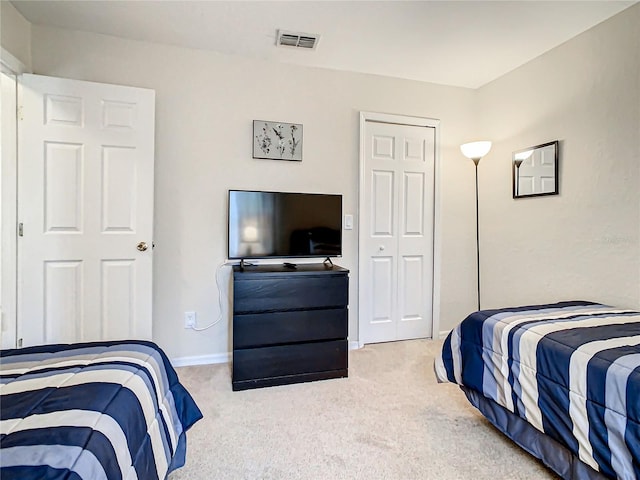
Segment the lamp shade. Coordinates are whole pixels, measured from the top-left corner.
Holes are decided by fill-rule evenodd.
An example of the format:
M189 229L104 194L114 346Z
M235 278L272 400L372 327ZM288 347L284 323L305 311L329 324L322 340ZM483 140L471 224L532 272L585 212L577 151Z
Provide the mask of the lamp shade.
M466 143L460 146L460 148L464 156L468 158L477 160L485 156L490 150L492 145L492 141L477 141L475 142Z

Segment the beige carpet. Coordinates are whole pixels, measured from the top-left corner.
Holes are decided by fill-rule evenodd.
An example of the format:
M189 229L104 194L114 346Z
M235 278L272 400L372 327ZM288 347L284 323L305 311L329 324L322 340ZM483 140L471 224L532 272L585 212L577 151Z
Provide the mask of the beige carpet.
M215 365L180 368L177 373L202 410L205 417L188 432L187 464L169 476L169 480L222 479L428 479L438 480L471 479L551 479L555 478L543 465L513 444L495 429L469 404L461 391L453 384L436 384L432 366L434 354L440 349L442 341L417 340L373 345L349 353L349 378L322 381L236 392L231 391L230 365Z

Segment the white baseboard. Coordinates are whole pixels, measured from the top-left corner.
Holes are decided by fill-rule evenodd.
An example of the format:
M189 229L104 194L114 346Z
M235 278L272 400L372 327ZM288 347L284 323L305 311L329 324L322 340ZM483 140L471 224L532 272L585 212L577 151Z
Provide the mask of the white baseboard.
M443 330L439 332L439 339L443 339L452 331L450 330Z
M201 365L226 363L230 362L231 358L230 353L221 353L217 354L194 356L172 358L171 362L174 367L179 367Z
M365 345L361 345L358 341L349 341L349 342L348 346L349 350L354 350L362 348Z

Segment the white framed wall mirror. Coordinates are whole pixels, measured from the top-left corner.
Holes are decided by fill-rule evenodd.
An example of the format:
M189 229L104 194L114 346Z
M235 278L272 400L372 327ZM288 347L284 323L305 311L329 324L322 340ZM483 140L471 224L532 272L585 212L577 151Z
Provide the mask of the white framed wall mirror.
M513 198L527 197L558 194L558 140L523 149L513 152L512 162L513 180Z

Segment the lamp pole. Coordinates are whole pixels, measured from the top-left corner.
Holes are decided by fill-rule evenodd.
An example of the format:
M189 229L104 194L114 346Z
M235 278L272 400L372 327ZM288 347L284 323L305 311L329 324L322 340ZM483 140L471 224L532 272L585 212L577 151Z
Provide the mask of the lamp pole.
M478 166L480 159L490 151L492 144L490 141L478 141L464 144L460 146L463 155L472 160L475 166L475 190L476 212L476 249L477 279L477 292L478 310L481 310L480 274L480 261L479 238L479 207L478 184Z
M476 242L477 264L477 289L478 311L481 309L480 298L480 263L479 240L479 207L478 184L478 165L481 158L472 158L475 166L475 190L476 212Z

